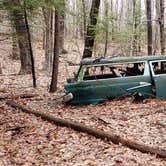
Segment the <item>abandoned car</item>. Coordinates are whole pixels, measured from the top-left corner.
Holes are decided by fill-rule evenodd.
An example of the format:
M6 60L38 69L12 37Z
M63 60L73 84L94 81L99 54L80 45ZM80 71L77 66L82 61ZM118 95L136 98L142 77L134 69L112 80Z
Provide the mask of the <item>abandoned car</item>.
M166 56L148 56L144 57L140 56L141 57L122 57L104 58L100 58L95 60L91 59L86 59L82 60L80 68L76 78L68 79L67 78L67 82L65 86L65 91L66 95L63 100L67 103L76 104L96 104L108 99L112 99L134 94L137 93L141 94L144 98L153 97L161 98L162 99L166 98Z

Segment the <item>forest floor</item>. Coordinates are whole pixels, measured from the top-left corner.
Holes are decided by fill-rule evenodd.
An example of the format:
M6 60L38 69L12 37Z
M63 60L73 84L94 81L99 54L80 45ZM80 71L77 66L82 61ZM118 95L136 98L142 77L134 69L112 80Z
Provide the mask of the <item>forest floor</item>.
M48 93L51 75L41 70L44 58L44 52L40 44L35 46L35 50L37 70L37 88L33 90L31 75L17 75L20 67L19 61L13 61L10 57L11 52L10 43L6 42L0 45L0 60L3 72L0 76L0 96L24 94L37 94L38 96L28 99L13 99L18 103L37 111L47 112L54 116L79 122L91 127L122 136L122 137L133 141L166 150L166 100L147 99L140 103L133 103L130 97L123 100L111 101L98 105L78 106L66 106L60 103L55 99L63 95L64 89L64 84L67 77L71 76L73 72L77 70L78 66L69 66L68 61L72 62L79 63L82 48L80 46L81 42L76 43L70 41L66 46L68 54L61 55L60 59L59 72L58 91L54 94ZM152 165L157 166L162 165L166 165L166 160L154 155L139 152L121 145L116 145L111 142L107 142L84 133L77 132L69 128L60 127L43 120L36 116L24 113L22 111L14 109L6 105L6 100L0 100L0 166L25 165L38 165L43 166L48 165L67 166L65 165L78 166L85 166L90 165L95 166L128 165L133 166L137 165L141 166ZM17 127L20 127L20 130L12 130Z

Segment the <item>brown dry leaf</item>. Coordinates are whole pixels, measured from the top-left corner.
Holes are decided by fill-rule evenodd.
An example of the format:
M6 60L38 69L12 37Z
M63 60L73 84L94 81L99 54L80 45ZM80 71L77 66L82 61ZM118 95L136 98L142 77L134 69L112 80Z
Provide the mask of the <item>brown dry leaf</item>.
M57 103L55 99L63 95L63 88L66 78L72 76L72 73L77 70L78 67L70 66L66 63L65 59L78 63L80 59L80 54L71 50L78 50L73 41L66 41L66 48L69 53L60 57L58 88L57 94L49 94L48 91L51 76L49 73L41 71L42 64L44 60L44 50L40 49L42 48L41 43L36 44L34 48L37 71L37 81L38 87L35 89L32 88L32 82L31 75L17 75L20 67L19 61L13 61L9 58L9 54L5 53L1 56L3 69L3 76L1 76L2 83L0 89L0 95L16 95L25 93L37 94L40 96L29 99L16 99L15 101L37 111L41 111L51 113L53 116L80 122L94 128L117 134L125 138L138 142L161 148L162 149L166 149L166 128L160 124L165 124L166 120L166 116L165 112L166 108L166 101L155 99L147 99L142 103L134 104L129 97L123 100L111 101L99 105L77 106L65 106L62 104ZM0 165L4 166L9 165L53 165L57 166L64 165L74 166L89 165L101 166L110 165L151 165L160 166L165 165L165 160L150 154L144 154L138 151L135 151L120 145L115 145L109 141L109 143L93 137L84 133L76 132L68 128L58 127L32 115L26 114L20 111L7 106L4 101L0 101L0 131L2 131L13 126L31 126L19 134L12 136L12 132L0 132ZM0 46L7 50L10 49L10 44L5 42ZM80 52L83 48L83 44L79 40Z

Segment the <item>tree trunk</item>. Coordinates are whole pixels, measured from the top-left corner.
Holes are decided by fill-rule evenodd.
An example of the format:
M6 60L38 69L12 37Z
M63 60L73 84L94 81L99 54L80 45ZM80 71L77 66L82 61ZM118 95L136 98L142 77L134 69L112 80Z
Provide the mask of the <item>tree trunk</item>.
M53 26L54 13L52 9L51 11L50 25L50 54L49 63L49 67L50 71L52 71L53 61L53 51L54 53L53 46L54 42L52 41L54 40L53 35L54 28L53 30L53 28L54 24Z
M17 33L15 33L15 29L16 28L12 27L12 59L17 60L21 59L20 58L19 53L19 48L17 38L15 34Z
M148 51L148 55L152 55L152 21L151 17L152 19L151 14L151 0L146 0L146 8L147 12L146 10L147 14L147 43Z
M86 7L85 0L80 1L82 2L82 7L83 21L83 36L85 40L86 28L87 24L87 20Z
M65 16L62 14L61 13L59 20L60 24L59 22L60 26L60 34L59 38L60 36L59 41L60 51L61 53L65 52L64 45L64 22Z
M136 4L136 0L133 0L133 24L132 37L131 52L131 56L137 56L137 17Z
M55 124L59 126L68 127L77 131L86 133L91 135L97 138L99 138L105 141L111 141L115 144L119 144L120 143L124 146L126 146L132 149L138 150L144 153L148 153L155 154L161 157L166 158L166 151L163 149L161 149L142 144L129 140L123 138L113 133L108 133L97 129L91 128L83 124L76 122L74 122L67 120L59 118L56 118L51 115L50 114L32 110L26 108L21 105L11 101L8 101L6 104L16 109L20 109L24 112L26 113L33 114L38 117L41 117L42 119Z
M52 92L52 93L56 91L57 89L58 72L59 56L59 13L56 9L55 11L55 16L54 20L55 18L54 25L55 23L54 28L54 53L53 63L52 78L50 88L50 92Z
M154 35L155 33L154 38L154 47L153 52L154 56L159 50L160 44L160 31L159 26L160 12L160 0L159 1L157 0L155 2L156 17L155 17L157 21L155 23L155 31Z
M36 83L35 68L34 59L32 47L31 40L31 36L28 22L26 8L26 4L24 0L24 8L25 6L24 13L25 22L27 33L28 39L29 49L31 60L32 67L31 65L32 69L31 67L32 73L33 85L34 89L36 87Z
M17 37L16 32L15 25L12 19L13 15L12 17L12 13L13 12L9 11L9 15L12 28L12 59L17 60L19 60L20 59L19 54L19 49Z
M115 30L115 26L114 19L111 19L111 29L112 27L111 32L111 36L112 42L115 40L114 35ZM110 6L111 11L111 15L113 15L114 11L113 6L113 0L111 0L110 4L111 8Z
M108 34L109 36L108 30L109 26L108 13L108 6L109 8L108 4L108 0L103 1L106 3L104 3L105 5L105 19L106 23L105 32L105 45L104 52L104 56L105 58L107 54L108 40Z
M2 70L1 63L0 64L0 74L2 74Z
M166 42L165 44L165 39L166 35L165 37L164 26L164 0L159 0L160 2L160 16L159 20L160 30L160 39L161 51L161 55L165 55L165 48Z
M43 43L43 48L45 51L46 47L46 31L47 30L43 29L43 41L42 39Z
M59 14L59 24L60 28L58 29L60 30L59 34L60 32L59 37L59 45L60 49L59 47L61 53L65 53L66 51L64 47L64 40L65 26L65 0L62 0L62 10Z
M92 3L90 15L90 21L88 25L86 34L85 39L85 43L83 55L83 58L92 57L92 55L94 43L95 38L96 34L95 28L97 23L97 17L99 12L100 0L92 0Z
M123 26L124 20L123 16L124 10L124 0L121 0L120 3L120 7L119 11L120 9L119 17L119 21L118 26L119 32L123 30Z
M18 43L20 51L20 55L21 65L20 74L27 74L31 73L31 63L30 50L28 37L27 30L24 17L24 13L23 10L19 9L17 9L16 6L21 6L21 4L19 0L14 0L10 2L11 5L14 6L16 7L11 10L12 15L12 19L14 20L14 24L16 29L16 33L18 37Z
M43 8L43 12L45 23L45 60L43 68L44 70L51 71L51 61L53 52L52 47L53 49L53 43L52 39L53 40L52 34L51 30L52 32L52 13L51 9L47 8L45 8L44 10Z
M137 31L138 35L137 36L137 50L140 54L141 52L141 33L140 35L141 29L140 27L141 23L141 18L142 14L141 7L142 9L141 1L138 1L138 10L137 14L138 12L137 16L137 20L136 18L137 24Z

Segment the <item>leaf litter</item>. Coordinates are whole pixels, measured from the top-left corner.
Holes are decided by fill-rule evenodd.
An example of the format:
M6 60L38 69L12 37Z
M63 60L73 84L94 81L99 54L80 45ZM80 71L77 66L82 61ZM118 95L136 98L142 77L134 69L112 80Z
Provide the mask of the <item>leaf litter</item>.
M9 57L9 53L3 54L2 58L3 74L0 78L1 85L0 88L0 95L16 95L24 93L33 94L38 94L38 96L27 99L13 99L17 102L31 109L44 112L48 112L56 117L73 120L97 129L116 134L128 139L151 146L166 150L166 101L157 99L147 99L140 103L133 103L130 97L123 100L109 101L98 105L78 106L66 106L54 100L63 95L63 86L67 77L71 76L72 72L76 71L77 67L69 66L66 59L75 60L75 56L79 57L79 53L75 52L71 57L73 48L71 48L68 43L69 53L61 56L60 59L59 75L58 90L55 94L49 94L48 92L51 74L41 71L41 66L43 63L44 56L43 51L40 50L40 57L36 57L37 67L37 81L38 87L35 89L32 88L32 84L31 75L17 75L20 66L18 61L13 62ZM27 114L9 107L5 104L6 100L0 100L0 165L4 166L17 165L44 165L67 165L71 166L98 165L131 165L129 166L138 165L157 165L161 166L166 164L166 160L158 157L154 155L142 153L128 148L121 145L116 145L110 142L106 142L84 133L77 132L69 128L60 127L47 122L36 116ZM36 53L39 50L35 49Z

